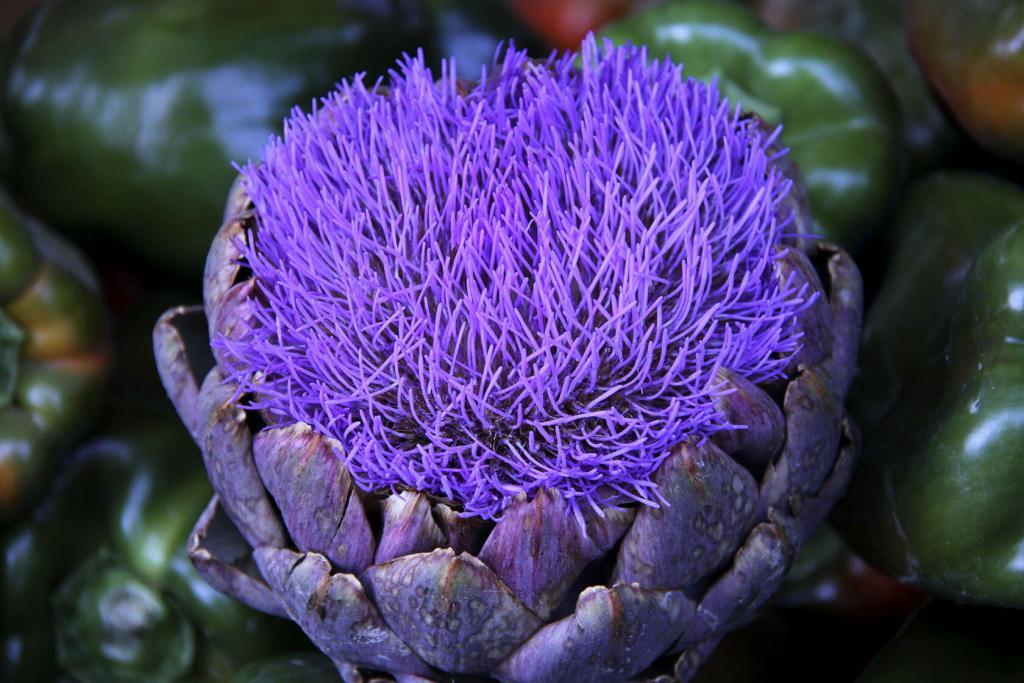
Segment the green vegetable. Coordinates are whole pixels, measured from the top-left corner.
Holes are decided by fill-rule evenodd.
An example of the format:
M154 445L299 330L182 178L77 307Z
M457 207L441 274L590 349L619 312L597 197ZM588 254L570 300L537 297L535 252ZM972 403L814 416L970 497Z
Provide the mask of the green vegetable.
M961 139L931 93L927 80L920 71L908 47L903 28L902 3L891 0L756 0L757 12L769 24L781 30L809 29L840 37L861 48L872 58L889 79L898 98L903 116L903 140L908 149L913 167L919 170L932 167L950 156L961 143Z
M849 622L874 623L898 623L926 598L924 593L896 582L866 564L863 559L851 552L831 525L822 525L800 553L773 602L776 607L805 610L835 616Z
M479 78L481 64L490 62L500 42L512 38L521 46L535 47L535 42L498 1L432 0L421 5L395 0L299 0L253 3L247 0L81 0L66 2L49 1L32 19L13 53L3 101L14 140L15 181L19 193L45 218L84 241L115 241L169 271L196 279L221 219L222 199L236 174L231 164L252 158L295 105L307 109L339 80L364 71L371 80L391 68L403 52L414 53L422 47L433 66L444 57L455 56L461 76ZM0 166L4 153L0 136Z
M83 563L60 587L53 598L55 615L58 661L61 667L86 683L101 683L138 680L140 672L145 672L149 681L174 681L187 672L194 656L194 632L186 617L173 605L162 599L160 595L103 550Z
M944 173L927 177L912 188L895 220L890 268L866 321L859 380L852 406L864 432L864 460L836 517L842 531L869 563L902 581L955 601L1024 607L1024 516L1020 512L1020 491L1024 481L1024 296L1024 193L1014 186L980 174Z
M206 681L226 681L246 661L298 646L302 639L287 622L259 614L214 591L200 578L186 556L186 542L195 516L203 510L210 493L202 465L185 433L168 423L136 421L129 427L118 428L82 447L62 474L53 491L31 520L11 531L5 541L0 617L3 645L0 679L15 681L55 680L57 669L85 683L116 681L174 681L188 673Z
M707 0L670 0L605 27L603 34L617 41L648 45L653 57L669 56L684 65L684 74L702 79L717 79L721 90L748 111L754 112L771 125L783 124L782 142L802 172L814 216L827 237L849 248L858 248L899 185L901 164L898 107L884 77L869 59L843 42L817 34L772 31L744 7Z
M13 55L4 98L7 125L15 141L16 189L43 218L85 240L112 239L172 271L197 277L220 219L223 197L236 174L230 163L254 156L293 106L307 107L338 80L360 70L375 75L390 67L403 50L414 50L422 41L422 17L401 10L399 1L296 0L254 3L249 0L78 0L74 2L49 2L31 18Z
M1018 611L992 608L973 608L933 602L920 609L904 626L900 632L871 663L858 679L858 683L992 683L1024 680L1024 650L1020 646L1020 634L1024 626L1024 614Z
M35 221L23 215L0 194L0 522L19 516L43 491L56 462L93 423L98 414L111 357L105 310L93 271L76 250Z

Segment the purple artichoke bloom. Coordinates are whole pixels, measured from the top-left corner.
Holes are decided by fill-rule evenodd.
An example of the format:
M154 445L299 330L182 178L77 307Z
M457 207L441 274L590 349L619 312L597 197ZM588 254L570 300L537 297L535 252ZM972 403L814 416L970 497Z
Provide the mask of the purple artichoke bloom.
M860 276L845 252L807 236L812 224L795 171L772 131L670 62L650 59L642 48L599 45L590 37L578 53L536 62L509 48L475 84L460 81L449 63L437 79L418 57L401 61L387 83L344 82L308 115L297 110L235 185L207 264L204 308L174 308L156 325L156 354L165 386L203 453L216 495L193 534L189 553L210 584L258 608L294 619L348 680L360 680L361 670L387 671L401 680L444 680L466 674L508 681L619 681L663 673L685 680L723 635L768 600L797 550L844 490L856 457L856 434L841 408L854 370L861 309Z

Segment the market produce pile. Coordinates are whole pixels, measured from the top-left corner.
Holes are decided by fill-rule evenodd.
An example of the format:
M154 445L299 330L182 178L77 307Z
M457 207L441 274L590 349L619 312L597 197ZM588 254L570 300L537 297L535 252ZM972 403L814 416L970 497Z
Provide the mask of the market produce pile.
M1024 679L1018 634L1024 620L1024 324L1024 3L1007 0L343 0L25 0L0 10L0 681L160 682L385 681L996 681Z

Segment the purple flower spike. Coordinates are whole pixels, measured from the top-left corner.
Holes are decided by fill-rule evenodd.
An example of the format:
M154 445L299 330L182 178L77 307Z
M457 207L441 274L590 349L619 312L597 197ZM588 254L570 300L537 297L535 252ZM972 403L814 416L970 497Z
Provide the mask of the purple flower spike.
M652 506L661 503L653 475L678 444L733 427L718 409L728 373L759 384L783 378L802 342L797 317L815 299L804 283L779 268L780 243L792 218L786 198L792 186L778 163L775 136L728 104L713 86L684 79L679 65L650 59L642 47L600 45L590 37L578 55L553 56L543 63L531 62L522 51L505 50L478 86L460 82L449 63L437 81L421 57L405 59L385 87L346 81L309 116L296 110L261 159L243 170L245 189L255 203L257 227L241 250L257 289L245 334L216 342L232 367L227 379L251 396L251 404L286 422L303 422L333 440L355 482L365 490L410 488L459 502L465 513L496 519L515 496L553 489L577 512L635 500Z

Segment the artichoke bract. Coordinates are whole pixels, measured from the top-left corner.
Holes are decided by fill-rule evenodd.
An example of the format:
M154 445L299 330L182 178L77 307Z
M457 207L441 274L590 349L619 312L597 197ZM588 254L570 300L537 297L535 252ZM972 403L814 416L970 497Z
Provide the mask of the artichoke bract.
M189 540L193 561L211 584L254 607L295 620L349 681L376 670L406 681L488 676L503 681L614 681L665 675L686 680L721 637L768 601L798 549L845 489L857 455L857 435L842 406L853 371L862 312L858 269L840 248L805 236L811 221L794 171L773 132L668 61L651 61L644 50L587 40L579 52L534 63L515 50L504 51L477 85L461 81L450 63L437 79L417 57L402 62L387 83L344 82L309 115L296 112L236 184L207 262L203 306L173 308L158 321L153 340L163 383L201 450L216 494Z

